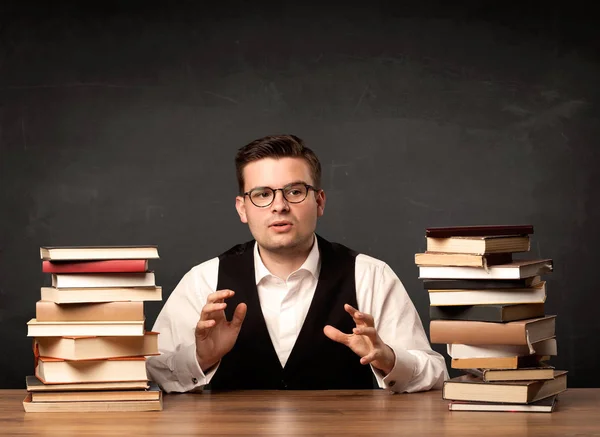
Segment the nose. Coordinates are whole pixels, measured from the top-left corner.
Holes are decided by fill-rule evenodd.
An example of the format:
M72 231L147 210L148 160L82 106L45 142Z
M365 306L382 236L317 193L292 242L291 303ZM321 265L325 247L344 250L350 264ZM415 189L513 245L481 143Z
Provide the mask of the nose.
M289 204L283 195L283 189L279 189L274 191L274 198L272 203L271 205L272 212L287 211L289 210Z

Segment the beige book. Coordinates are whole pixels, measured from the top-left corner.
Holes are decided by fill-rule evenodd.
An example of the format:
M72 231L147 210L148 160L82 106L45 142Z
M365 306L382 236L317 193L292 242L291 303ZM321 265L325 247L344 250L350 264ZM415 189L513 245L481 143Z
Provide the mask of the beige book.
M39 357L35 372L36 377L46 384L54 384L98 382L129 381L138 381L147 379L146 370L146 361L144 357L115 358L103 360L73 361L68 361L44 357Z
M158 333L154 332L147 332L142 336L113 337L109 336L75 337L40 337L35 339L38 350L38 355L42 356L68 360L81 360L104 359L115 357L148 356L159 354L158 347Z
M562 392L567 389L567 371L554 370L554 379L548 380L532 381L486 382L472 375L465 375L445 381L443 388L443 398L447 400L472 401L483 402L500 402L525 404L537 401Z
M481 255L495 253L509 253L526 252L530 250L530 240L528 236L480 236L478 237L460 237L438 238L427 237L427 251L432 252L460 253L477 254Z
M32 402L83 402L106 401L147 401L160 399L160 388L154 383L150 383L150 388L146 390L122 390L100 391L78 391L56 392L35 392L31 393L31 398Z
M59 288L100 288L123 287L150 287L155 286L155 277L154 272L145 272L143 273L76 273L52 274L52 287Z
M54 413L59 412L71 413L76 412L131 412L162 411L162 391L159 396L160 400L142 401L104 401L82 402L75 401L73 402L32 402L30 392L23 402L24 412L33 413L46 413L50 412Z
M100 322L96 321L82 322L39 322L34 318L27 323L28 327L28 337L35 337L79 336L142 336L144 333L144 321L118 321Z
M162 288L158 286L156 287L116 288L69 288L65 289L49 287L41 287L41 300L50 301L58 304L77 303L111 302L116 301L162 301Z
M480 378L485 382L504 381L519 381L542 380L554 379L554 367L550 366L544 366L542 367L538 367L518 369L469 369L468 372Z
M66 304L62 305L49 301L39 300L36 304L36 320L39 322L67 322L90 321L119 321L123 320L134 321L144 321L144 309L143 302L134 302L132 301L78 304Z
M484 345L488 344L505 345L526 345L532 350L532 343L547 339L555 336L555 315L549 315L542 318L529 319L504 323L453 320L434 320L430 322L430 339L433 344L449 344Z
M512 253L503 253L483 255L473 254L450 253L432 252L425 253L419 253L415 254L415 264L422 266L460 266L486 268L493 265L504 264L512 262Z
M159 258L157 246L45 246L40 248L40 256L42 260L58 261L99 260L137 259L155 259Z
M537 367L550 358L549 356L531 355L525 356L497 357L473 358L453 358L451 361L451 368L456 369L469 369L476 368L499 369L513 369L533 367Z
M26 376L26 388L28 392L54 392L77 391L95 391L118 390L145 390L149 388L149 384L147 380L137 381L117 381L113 382L85 383L51 384L45 384L33 375Z

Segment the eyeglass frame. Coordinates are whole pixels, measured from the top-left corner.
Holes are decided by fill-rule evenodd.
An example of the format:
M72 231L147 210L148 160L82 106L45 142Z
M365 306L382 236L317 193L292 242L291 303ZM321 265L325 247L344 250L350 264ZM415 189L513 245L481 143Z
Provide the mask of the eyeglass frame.
M243 193L244 199L247 195L251 202L255 207L262 208L266 208L272 205L276 197L277 191L281 191L283 199L288 203L294 204L298 204L304 202L308 196L309 191L311 189L316 193L322 190L304 182L293 182L288 184L281 188L274 189L270 187L266 186L256 187L248 191ZM258 189L270 189L273 193L273 197L271 201L267 204L262 206L256 205L249 194ZM301 200L296 202L288 200L283 190L294 185L302 185L306 187L306 193L305 197Z

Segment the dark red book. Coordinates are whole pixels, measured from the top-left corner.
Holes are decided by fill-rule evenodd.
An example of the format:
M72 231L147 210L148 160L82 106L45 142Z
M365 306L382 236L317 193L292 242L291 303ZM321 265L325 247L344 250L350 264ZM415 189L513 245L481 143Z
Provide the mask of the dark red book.
M148 260L101 260L99 261L77 261L59 262L43 261L42 271L45 273L127 273L146 272L148 267Z
M491 236L522 235L534 234L533 225L476 225L474 226L438 227L426 228L426 237L437 238L466 237Z

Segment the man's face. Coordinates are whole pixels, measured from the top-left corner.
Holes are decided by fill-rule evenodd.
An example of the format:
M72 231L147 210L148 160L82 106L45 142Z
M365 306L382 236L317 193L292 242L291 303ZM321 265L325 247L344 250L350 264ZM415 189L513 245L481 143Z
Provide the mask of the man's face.
M300 203L289 203L284 199L281 191L276 191L274 200L269 206L261 208L254 205L247 196L236 196L236 208L242 222L247 223L253 236L261 248L276 252L283 252L306 249L312 241L312 236L316 228L317 218L323 215L325 203L325 195L323 191L316 193L311 188L305 200ZM252 162L246 165L243 170L244 180L244 193L259 187L281 188L291 183L300 182L313 185L309 164L303 158L291 158L287 157L279 159L267 158Z

